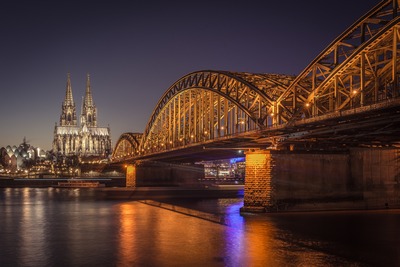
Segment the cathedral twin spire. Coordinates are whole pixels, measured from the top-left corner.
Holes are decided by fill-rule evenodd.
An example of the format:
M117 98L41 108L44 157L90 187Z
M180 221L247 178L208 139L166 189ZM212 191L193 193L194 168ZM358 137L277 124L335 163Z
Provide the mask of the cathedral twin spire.
M60 126L77 126L76 109L72 95L72 91L70 78L70 74L68 72L66 90L66 94L65 99L62 106L62 112L60 118Z
M88 127L97 127L97 110L94 104L92 96L90 82L90 77L87 73L86 90L85 95L83 99L81 111L81 126L85 125ZM73 99L70 75L68 72L67 79L66 92L65 99L62 106L62 112L60 118L60 126L77 126L76 109L75 104Z

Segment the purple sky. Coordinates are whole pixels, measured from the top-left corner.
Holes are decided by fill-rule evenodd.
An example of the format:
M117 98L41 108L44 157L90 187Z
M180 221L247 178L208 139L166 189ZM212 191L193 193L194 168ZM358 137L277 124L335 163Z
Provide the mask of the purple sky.
M86 74L90 73L93 98L98 110L98 126L110 125L113 145L123 132L143 132L155 105L170 85L186 74L204 69L266 73L299 74L327 45L380 0L346 0L324 1L318 0L242 1L238 3L234 1L118 1L25 1L11 0L0 3L0 93L0 147L8 145L19 145L24 137L34 146L51 149L55 121L58 123L65 92L67 73L70 72L73 94L79 116L82 96L85 90Z

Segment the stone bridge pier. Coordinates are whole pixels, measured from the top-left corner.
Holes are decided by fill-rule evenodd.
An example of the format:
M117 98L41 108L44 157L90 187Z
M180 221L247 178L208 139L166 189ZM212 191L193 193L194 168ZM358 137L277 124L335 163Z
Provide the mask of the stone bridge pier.
M310 152L266 150L251 151L246 153L246 172L244 198L244 205L240 212L261 212L315 210L360 209L400 208L400 149L370 148L354 148L343 152L325 151Z
M204 168L202 165L194 164L174 164L152 161L137 161L137 162L126 165L126 187L134 188L137 186L170 186L187 185L196 184L198 180L204 178Z

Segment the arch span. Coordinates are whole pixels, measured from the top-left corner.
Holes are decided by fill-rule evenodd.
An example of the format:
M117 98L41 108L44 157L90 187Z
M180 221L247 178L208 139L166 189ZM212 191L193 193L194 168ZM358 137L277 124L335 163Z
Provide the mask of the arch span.
M342 33L311 62L296 78L293 82L277 100L277 120L281 123L292 123L300 118L317 116L331 112L353 108L356 101L364 106L363 100L354 101L355 94L349 92L359 92L369 85L367 80L379 82L378 76L386 76L382 73L391 65L397 70L397 51L393 54L393 49L399 44L396 36L395 44L388 48L394 56L389 55L383 56L386 52L387 47L383 39L394 27L398 28L399 0L387 0L379 3ZM392 80L398 81L397 72L393 70ZM358 94L359 99L368 95L364 94ZM375 92L375 96L379 94Z
M140 149L141 153L157 152L189 145L227 137L250 131L259 130L274 124L274 101L287 87L294 78L293 76L269 74L256 74L206 70L191 73L176 81L165 93L160 99L151 116L141 141Z
M123 133L119 138L116 144L115 148L113 152L112 157L114 160L119 160L124 158L131 157L136 154L139 149L140 142L142 135L141 133L133 133L127 132L129 133Z
M266 134L270 129L291 130L292 125L304 123L303 119L320 120L324 115L341 114L341 111L364 110L400 97L399 70L400 66L399 61L400 19L399 0L384 0L369 11L340 35L325 49L297 76L246 73L208 70L193 72L182 77L168 88L157 104L139 141L138 135L133 143L121 137L113 154L145 155L234 137L256 132Z

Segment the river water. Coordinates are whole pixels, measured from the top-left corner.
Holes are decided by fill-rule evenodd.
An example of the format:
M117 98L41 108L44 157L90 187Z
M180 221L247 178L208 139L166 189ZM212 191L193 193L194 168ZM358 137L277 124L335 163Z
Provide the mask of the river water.
M400 210L281 213L257 215L239 215L239 209L243 204L242 199L188 200L154 202L147 202L97 199L95 189L25 188L0 188L0 266L400 266Z

